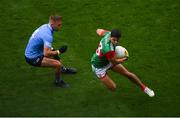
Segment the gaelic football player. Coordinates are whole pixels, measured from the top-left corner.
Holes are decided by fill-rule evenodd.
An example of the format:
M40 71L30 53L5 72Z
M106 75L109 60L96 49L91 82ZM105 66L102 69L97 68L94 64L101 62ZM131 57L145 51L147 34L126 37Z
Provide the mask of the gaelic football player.
M121 58L116 58L115 49L115 47L119 41L121 37L121 33L119 30L115 29L114 29L111 31L106 30L102 29L97 29L97 33L101 38L99 45L91 59L92 69L93 71L103 84L109 89L113 91L116 89L116 86L115 82L111 79L107 73L108 70L112 70L112 71L116 72L125 76L134 83L141 88L142 91L152 97L155 95L153 90L152 90L142 83L138 77L133 73L128 71L122 64L123 62L127 60L127 57Z
M62 17L58 15L51 15L49 18L49 23L43 25L36 29L31 36L25 50L25 58L27 63L31 65L36 67L40 67L53 68L55 72L55 79L54 83L56 86L65 87L66 89L70 85L65 82L64 81L60 75L61 75L61 72L66 73L76 73L76 70L72 68L68 68L64 67L58 55L62 54L62 53L66 52L67 48L67 46L62 46L60 49L56 50L52 50L53 35L54 31L59 31L62 25Z

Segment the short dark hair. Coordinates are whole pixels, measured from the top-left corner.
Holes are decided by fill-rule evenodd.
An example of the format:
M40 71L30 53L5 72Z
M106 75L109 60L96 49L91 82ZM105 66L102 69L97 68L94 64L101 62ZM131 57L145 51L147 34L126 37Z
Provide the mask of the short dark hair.
M54 14L50 16L49 19L50 20L59 21L57 20L62 20L62 16L61 16L57 14Z
M111 31L111 37L115 37L119 39L120 37L121 39L121 33L118 29L114 29L112 30Z

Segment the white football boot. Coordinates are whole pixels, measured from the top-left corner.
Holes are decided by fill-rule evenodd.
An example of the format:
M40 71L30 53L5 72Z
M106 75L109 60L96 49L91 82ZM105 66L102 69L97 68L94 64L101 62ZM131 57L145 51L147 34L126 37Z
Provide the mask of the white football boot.
M147 87L145 87L144 92L150 96L148 97L154 97L155 95L154 91Z

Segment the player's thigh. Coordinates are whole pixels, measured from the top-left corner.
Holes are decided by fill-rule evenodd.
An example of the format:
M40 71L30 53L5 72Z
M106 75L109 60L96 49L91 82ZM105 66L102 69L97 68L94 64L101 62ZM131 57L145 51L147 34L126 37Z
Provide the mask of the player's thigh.
M101 82L107 87L111 90L115 90L116 89L116 85L112 79L111 81L111 79L107 74L102 78L100 78Z
M114 66L110 69L113 71L119 73L123 75L126 75L130 72L121 64L119 64Z
M112 67L112 64L110 64L106 65L106 66L101 68L97 68L92 65L90 66L92 66L92 70L96 75L98 78L103 78L106 74L108 70Z
M62 66L62 65L59 60L58 62L57 60L45 57L44 57L41 63L41 67L50 67L54 68Z

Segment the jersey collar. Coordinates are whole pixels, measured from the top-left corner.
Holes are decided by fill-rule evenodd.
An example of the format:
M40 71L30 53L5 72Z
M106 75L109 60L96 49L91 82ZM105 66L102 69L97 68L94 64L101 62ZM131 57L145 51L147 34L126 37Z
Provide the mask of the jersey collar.
M48 26L53 34L53 31L54 33L53 29L49 23Z

